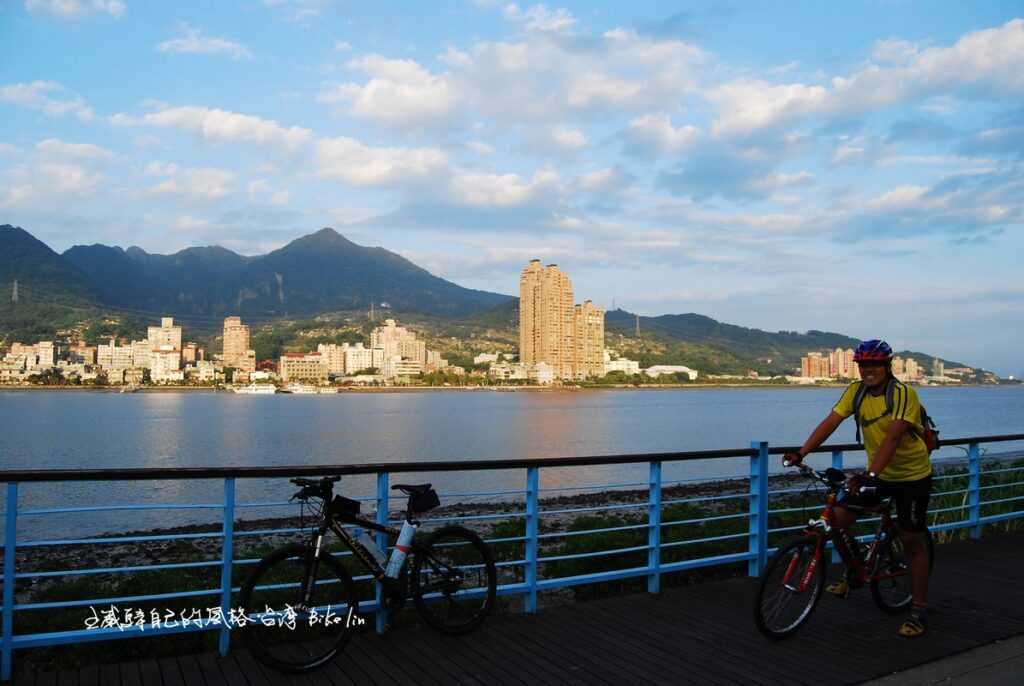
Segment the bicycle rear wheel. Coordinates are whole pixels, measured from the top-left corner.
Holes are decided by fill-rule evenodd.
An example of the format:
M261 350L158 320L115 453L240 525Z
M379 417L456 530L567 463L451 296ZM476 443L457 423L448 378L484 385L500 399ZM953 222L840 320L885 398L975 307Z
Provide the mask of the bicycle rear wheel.
M875 603L885 612L895 614L907 609L913 601L911 571L904 552L902 542L896 529L891 529L885 539L879 543L879 548L871 578L870 585ZM927 531L924 539L929 557L929 574L934 564L934 545L931 532Z
M754 608L754 616L757 627L766 636L773 639L785 638L796 632L809 617L820 598L826 579L826 565L817 556L818 540L813 538L804 538L789 542L780 548L766 566L761 576Z
M307 606L302 603L302 583L309 570L314 553L312 547L295 544L276 550L262 559L242 588L239 603L249 620L242 631L245 642L253 655L266 664L278 670L297 673L309 671L320 667L335 657L349 639L354 629L349 627L349 613L358 614L358 600L352 580L337 560L326 551L320 551L317 575L313 582L313 593Z
M477 534L461 526L446 526L432 533L422 545L417 547L411 580L411 588L418 612L429 625L443 633L455 635L471 631L483 621L494 605L496 593L496 569L488 548Z

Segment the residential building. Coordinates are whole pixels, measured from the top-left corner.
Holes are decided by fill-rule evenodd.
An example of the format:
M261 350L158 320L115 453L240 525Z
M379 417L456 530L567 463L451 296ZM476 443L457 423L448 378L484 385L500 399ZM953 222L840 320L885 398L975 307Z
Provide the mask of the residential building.
M180 351L182 346L182 328L174 325L172 317L162 317L160 326L151 326L147 328L148 333L147 338L151 349L162 349L165 347Z
M57 360L57 354L58 350L53 341L44 341L37 343L34 347L35 353L37 357L37 364L41 367L51 367L55 365Z
M809 378L828 378L831 376L830 371L829 359L825 357L819 352L809 352L807 355L801 358L801 376Z
M685 373L691 381L695 381L698 377L698 372L688 367L680 365L655 365L643 370L645 374L653 378L656 378L663 374Z
M195 342L188 342L182 349L182 358L183 364L190 365L188 364L195 365L195 363L203 358L203 352Z
M102 344L97 347L97 364L105 370L118 370L129 369L134 366L133 347L130 345L118 345L115 339L111 338L109 344Z
M149 369L152 365L151 359L152 347L149 340L140 340L131 342L133 366L140 368Z
M473 364L478 365L497 362L501 354L497 353L480 353L473 358Z
M521 363L496 362L491 364L488 370L488 377L493 380L501 381L520 380L524 381L529 379L529 370L527 366Z
M943 361L937 358L933 358L932 367L932 376L941 378L941 377L945 376L944 371L944 365Z
M357 343L344 349L344 361L343 372L348 375L352 375L371 368L377 368L379 371L383 358L383 349L377 349L365 348L362 343Z
M279 367L279 374L283 382L302 381L312 381L317 382L326 381L328 377L327 367L319 353L287 353L280 358Z
M386 359L398 356L407 359L418 360L422 364L425 360L425 342L418 340L413 332L397 325L395 319L386 319L383 326L375 328L371 334L371 348L382 348Z
M551 384L555 381L556 377L553 367L545 362L538 362L528 367L528 379L539 385L547 385Z
M250 328L242 323L240 317L234 316L225 318L223 328L223 351L222 362L224 367L229 367L247 374L255 371L255 352L251 349Z
M333 344L318 344L317 348L317 352L321 354L323 360L326 365L329 374L345 374L345 353L349 346L346 342L341 345Z
M621 358L617 359L604 362L604 369L605 375L615 371L619 371L629 375L635 375L640 373L640 366L638 361Z
M520 340L519 361L527 366L543 362L551 367L555 378L566 379L603 375L604 325L604 313L590 301L574 306L571 279L554 264L542 267L539 260L534 259L522 270L520 281Z
M182 381L184 377L181 367L181 350L165 345L150 351L150 378L153 383L161 383Z
M573 364L573 378L580 379L604 376L604 311L593 305L592 301L587 300L581 305L575 305L573 315L573 343L574 347Z

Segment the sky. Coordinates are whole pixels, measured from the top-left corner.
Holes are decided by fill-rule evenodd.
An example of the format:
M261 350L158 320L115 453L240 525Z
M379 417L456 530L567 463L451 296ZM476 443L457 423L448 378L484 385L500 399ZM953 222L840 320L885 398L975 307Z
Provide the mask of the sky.
M383 246L460 285L516 295L519 272L532 257L556 264L572 278L576 299L648 315L693 312L766 331L825 329L1024 377L1024 285L1019 275L1024 217L1024 8L1016 2L941 3L912 1L715 3L664 2L520 4L475 0L387 3L293 0L152 3L139 0L11 0L0 4L0 223L18 224L57 250L96 242L168 254L193 245L221 245L243 254L262 254L328 225L362 245Z

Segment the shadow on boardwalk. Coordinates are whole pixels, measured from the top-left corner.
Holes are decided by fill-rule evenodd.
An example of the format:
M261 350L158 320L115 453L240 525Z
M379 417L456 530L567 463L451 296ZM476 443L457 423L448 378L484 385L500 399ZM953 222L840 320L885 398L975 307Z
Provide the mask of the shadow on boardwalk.
M478 632L463 638L444 637L427 631L398 630L383 636L359 635L329 668L305 677L290 677L262 668L241 648L223 659L211 654L191 655L16 678L15 684L73 684L107 686L149 685L406 684L738 684L852 684L936 660L1024 632L1024 536L1016 534L939 546L932 583L930 633L925 639L906 640L894 633L902 618L884 615L874 606L868 589L857 591L845 602L824 595L814 616L796 637L780 643L768 642L756 631L752 619L753 580L738 579L667 590L660 595L632 595L553 608L532 616L493 617Z

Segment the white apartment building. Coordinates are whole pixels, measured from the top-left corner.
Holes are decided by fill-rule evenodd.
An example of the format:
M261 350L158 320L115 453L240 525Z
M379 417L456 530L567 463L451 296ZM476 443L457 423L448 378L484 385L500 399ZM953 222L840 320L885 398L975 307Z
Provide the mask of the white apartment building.
M151 368L151 357L152 347L149 340L138 340L131 343L133 366L135 367L147 369Z
M554 367L544 362L538 362L528 367L528 376L529 380L533 381L539 385L548 385L554 382L556 377Z
M180 351L182 347L182 330L180 326L174 326L172 317L162 317L160 327L152 326L147 328L148 333L147 337L151 349L158 349L166 347L179 350Z
M328 375L327 368L320 353L287 353L279 360L279 374L283 382L296 381L312 381L317 382L326 381Z
M150 356L151 365L150 370L151 381L155 383L161 383L184 380L184 375L181 369L181 351L166 345L151 351Z
M133 368L134 364L133 347L130 345L118 346L115 339L111 338L109 344L100 344L97 348L97 364L105 370L121 370Z
M640 373L640 366L638 361L631 360L623 358L604 362L604 371L606 375L614 371L621 371L628 375L635 375Z
M653 378L656 378L663 374L684 373L688 375L690 380L693 381L697 379L698 375L697 371L682 365L655 365L644 370L644 373Z
M514 380L526 380L530 379L528 366L520 363L496 362L489 367L488 372L488 377L493 380L503 381Z
M500 357L500 353L482 353L475 356L473 360L474 364L478 365L482 364L499 362L498 361Z
M38 343L34 346L36 355L38 359L38 366L43 367L51 367L55 365L57 360L57 348L52 341L44 341Z

